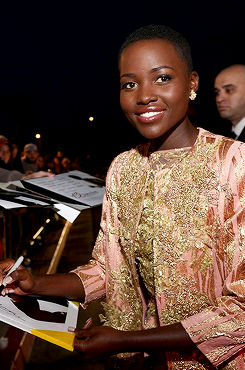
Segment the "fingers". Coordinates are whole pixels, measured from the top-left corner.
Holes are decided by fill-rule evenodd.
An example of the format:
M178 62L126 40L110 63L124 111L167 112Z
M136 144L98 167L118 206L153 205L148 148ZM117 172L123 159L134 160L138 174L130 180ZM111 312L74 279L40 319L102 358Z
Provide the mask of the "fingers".
M74 332L76 334L80 332L81 330L88 329L92 324L92 318L89 318L85 323L82 329L72 327L68 327L68 331L70 332Z
M13 272L5 279L6 286L7 287L2 290L1 294L4 295L11 293L21 294L19 295L27 294L30 292L33 287L34 283L34 279L32 275L27 271L29 270L22 268L24 267L21 267Z
M26 174L22 176L22 180L32 179L36 178L47 177L53 177L56 175L54 174L49 172L41 171L37 171L39 172L35 172L28 174Z
M8 259L4 260L4 261L0 263L0 281L2 285L3 281L3 280L5 276L12 267L14 265L15 261L11 259Z
M7 287L3 289L1 293L2 296L4 296L15 292L16 291L12 288Z
M88 318L83 327L83 329L88 329L92 324L92 319L90 316L89 320Z
M48 177L55 177L55 174L49 172L43 171L39 171L34 174L36 175L33 175L33 178Z

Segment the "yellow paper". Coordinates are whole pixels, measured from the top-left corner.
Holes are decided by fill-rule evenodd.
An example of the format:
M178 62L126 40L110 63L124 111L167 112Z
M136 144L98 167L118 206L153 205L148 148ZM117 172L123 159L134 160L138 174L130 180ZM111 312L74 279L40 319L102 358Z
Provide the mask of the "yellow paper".
M31 333L36 336L41 338L52 343L62 347L70 351L74 351L74 345L73 345L75 337L75 333L70 333L57 331L45 330L41 330L31 329Z

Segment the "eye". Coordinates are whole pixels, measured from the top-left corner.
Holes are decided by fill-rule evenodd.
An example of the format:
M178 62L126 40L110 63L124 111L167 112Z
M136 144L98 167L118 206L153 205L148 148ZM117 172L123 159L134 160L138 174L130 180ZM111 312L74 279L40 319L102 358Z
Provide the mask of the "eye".
M226 91L228 94L232 93L234 90L234 88L227 88Z
M160 76L156 79L157 84L158 83L164 83L169 81L173 78L168 74L164 74Z
M132 82L127 82L123 84L121 84L121 89L129 89L127 90L133 89L136 85L136 83Z

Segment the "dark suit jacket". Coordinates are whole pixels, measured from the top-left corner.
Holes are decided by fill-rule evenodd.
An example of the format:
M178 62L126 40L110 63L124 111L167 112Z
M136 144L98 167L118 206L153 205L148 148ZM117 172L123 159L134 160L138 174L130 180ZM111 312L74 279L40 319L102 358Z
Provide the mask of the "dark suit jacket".
M233 138L231 129L232 127L230 123L229 122L229 127L228 125L224 125L217 130L216 130L215 134L216 133L220 134L224 136ZM245 128L244 126L243 130L239 136L239 137L235 139L243 142L245 142Z
M244 126L243 130L237 139L238 140L244 142L245 142L245 128Z

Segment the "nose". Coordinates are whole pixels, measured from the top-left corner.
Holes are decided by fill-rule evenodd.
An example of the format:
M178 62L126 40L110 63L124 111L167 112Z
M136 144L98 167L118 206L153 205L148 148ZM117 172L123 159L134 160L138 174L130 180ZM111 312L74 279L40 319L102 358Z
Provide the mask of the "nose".
M222 102L225 98L225 93L221 91L220 90L219 94L216 95L216 101L217 103Z
M152 86L148 84L143 84L138 87L137 104L140 105L146 105L152 102L154 102L158 100L158 97L154 90L153 86Z

